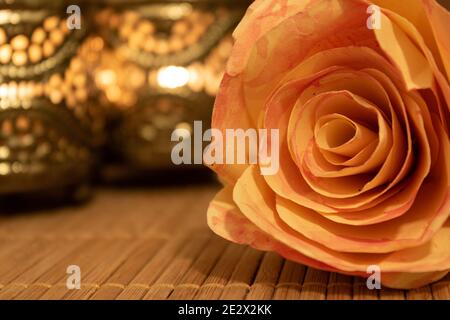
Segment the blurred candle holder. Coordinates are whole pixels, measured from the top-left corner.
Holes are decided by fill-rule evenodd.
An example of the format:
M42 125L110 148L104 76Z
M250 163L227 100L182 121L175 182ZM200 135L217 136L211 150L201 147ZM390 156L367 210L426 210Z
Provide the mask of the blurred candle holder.
M192 131L193 120L202 120L205 128L209 126L214 98L218 90L233 42L231 34L248 6L249 1L210 1L105 1L105 5L95 14L97 36L93 37L92 41L104 41L105 47L101 52L96 65L92 68L96 85L99 91L99 102L111 110L112 149L114 154L118 155L135 168L152 170L173 168L170 156L172 147L171 136L173 130L182 127Z
M85 60L85 56L90 50L81 44L88 31L88 21L81 16L82 28L75 30L70 30L66 22L66 6L63 1L0 0L0 194L5 194L75 186L88 179L93 161L94 148L104 141L104 115L99 104L93 98L95 91L90 89L94 83L89 81Z
M155 0L140 1L108 0L90 1L0 0L0 194L6 194L76 186L89 178L100 151L107 150L106 162L116 159L128 164L135 169L155 170L175 168L170 157L172 148L171 135L175 128L191 129L195 120L203 121L205 130L209 125L213 104L233 42L231 34L247 8L249 1L195 0L187 1ZM67 25L67 7L74 4L81 8L81 28L72 30Z

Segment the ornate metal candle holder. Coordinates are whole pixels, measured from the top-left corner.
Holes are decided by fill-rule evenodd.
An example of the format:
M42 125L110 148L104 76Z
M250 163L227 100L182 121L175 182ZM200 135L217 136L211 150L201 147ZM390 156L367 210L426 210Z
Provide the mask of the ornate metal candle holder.
M61 3L50 2L48 6L34 1L9 1L0 1L0 194L31 191L64 186L76 185L87 178L92 161L92 148L101 141L104 122L101 106L92 99L91 85L86 67L86 55L91 49L80 45L87 32L87 21L83 21L82 28L78 30L69 30L66 21L66 7Z
M114 0L115 6L107 6L96 14L97 29L108 49L102 51L99 64L94 70L96 83L101 92L101 103L116 110L112 128L113 145L115 152L123 156L127 162L138 168L153 169L168 168L172 166L170 156L172 147L171 134L174 129L181 128L192 130L193 120L201 120L208 126L214 98L218 89L232 45L231 33L242 16L248 3L244 1L148 1L144 4L121 3Z

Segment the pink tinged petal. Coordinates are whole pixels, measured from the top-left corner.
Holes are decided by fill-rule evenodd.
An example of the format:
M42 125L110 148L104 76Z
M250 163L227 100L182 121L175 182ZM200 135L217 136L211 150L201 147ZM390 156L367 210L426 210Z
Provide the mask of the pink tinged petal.
M209 227L218 235L228 240L236 243L249 245L260 250L273 250L276 241L267 234L263 232L259 229L251 222L247 218L241 214L239 210L233 202L232 197L233 188L229 186L222 189L215 197L210 204L208 209L207 220Z
M276 210L275 196L260 175L257 167L253 166L248 168L238 181L233 192L233 200L245 216L254 224L263 231L269 234L278 241L300 253L344 272L366 272L368 266L376 264L381 268L382 272L408 272L413 269L415 273L442 271L450 269L450 253L447 248L450 237L450 221L443 225L435 234L429 242L420 246L389 253L381 254L357 253L346 253L335 251L305 237L284 223L280 218ZM447 198L440 211L447 213L450 208L450 199Z
M279 86L283 76L302 61L314 54L330 48L349 46L367 46L379 51L373 32L365 27L367 16L366 10L367 6L364 2L357 0L315 0L313 1L288 1L288 7L292 4L302 7L306 5L305 9L292 16L277 22L275 27L269 27L256 42L250 35L257 29L264 28L265 18L258 20L258 16L248 24L249 28L248 32L241 31L237 37L235 45L228 64L233 66L227 70L229 75L244 75L245 102L253 123L259 123L261 114L266 100L274 89Z
M250 245L258 249L275 251L287 259L303 264L327 271L345 273L351 275L366 277L370 275L365 272L343 272L313 259L306 257L293 249L278 242L265 233L260 230L242 214L233 202L231 198L231 188L226 188L219 193L213 200L208 210L208 223L214 232L228 240L238 243ZM437 280L446 275L447 271L423 273L408 273L404 272L388 273L382 273L381 278L383 286L405 289L416 288Z
M258 249L275 251L287 259L316 268L332 272L339 272L351 275L366 277L370 275L365 272L346 272L332 267L314 259L309 258L289 247L282 244L260 230L241 213L232 200L232 188L228 187L219 192L213 200L208 210L208 223L214 232L228 240L242 244L247 244ZM423 273L405 273L407 272L385 273L381 273L381 279L383 286L407 289L412 288L416 288L437 280L446 275L447 271Z
M331 272L335 272L340 271L312 258L310 258L277 241L268 234L261 230L242 214L233 201L232 196L232 187L224 187L215 197L211 202L208 211L207 219L209 227L218 235L230 241L240 244L249 245L259 250L268 251L275 251L287 259L303 264ZM353 275L361 275L358 272Z
M269 31L290 17L305 9L305 8L312 0L304 0L300 1L294 0L255 0L248 9L245 15L235 30L233 36L236 41L232 54L227 67L227 72L231 75L236 75L242 72L246 65L252 49L256 42L262 38Z
M224 138L226 135L226 129L241 129L245 130L254 126L249 116L245 105L243 99L244 94L241 76L232 77L225 74L221 84L220 90L215 102L212 118L212 127L221 131ZM226 164L226 158L227 152L231 145L223 141L223 149L221 153L222 163L215 163L209 166L213 170L228 183L233 183L239 178L243 171L247 168L247 164Z

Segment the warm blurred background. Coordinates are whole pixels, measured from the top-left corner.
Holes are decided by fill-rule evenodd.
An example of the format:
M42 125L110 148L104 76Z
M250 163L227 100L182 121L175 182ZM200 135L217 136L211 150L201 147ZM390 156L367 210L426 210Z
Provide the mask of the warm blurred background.
M170 136L174 130L181 128L192 132L193 120L203 121L204 130L208 128L213 104L232 45L231 33L245 11L249 1L216 0L164 1L78 1L4 0L0 4L0 195L65 189L72 193L91 181L146 180L154 181L155 174L166 183L174 176L178 177L188 171L199 170L198 166L181 168L173 166L170 155L173 144Z

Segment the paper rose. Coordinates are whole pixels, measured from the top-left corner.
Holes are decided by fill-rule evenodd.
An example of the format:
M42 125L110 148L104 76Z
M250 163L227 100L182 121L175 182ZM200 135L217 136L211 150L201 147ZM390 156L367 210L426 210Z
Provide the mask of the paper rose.
M450 13L433 0L396 1L392 0L255 0L234 33L235 43L214 109L212 127L224 132L228 129L279 129L280 170L274 175L262 176L257 164L216 164L210 166L226 184L208 208L208 224L218 235L235 242L250 245L258 249L274 251L288 259L320 269L365 277L369 265L380 266L382 285L395 288L415 288L443 278L450 270L450 145L449 141L450 107ZM368 28L369 5L379 6L379 28Z

